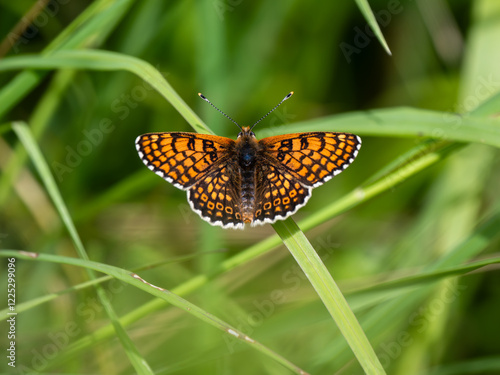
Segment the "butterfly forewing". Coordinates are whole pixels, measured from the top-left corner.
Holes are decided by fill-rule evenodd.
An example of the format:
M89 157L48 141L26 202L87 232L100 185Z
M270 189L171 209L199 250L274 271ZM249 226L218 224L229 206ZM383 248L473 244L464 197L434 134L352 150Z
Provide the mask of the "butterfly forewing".
M136 140L136 147L140 157L146 166L151 170L176 186L181 189L187 189L194 184L210 171L213 166L220 162L222 158L228 154L234 146L234 141L228 138L210 135L178 132L150 133L139 136Z
M304 185L314 187L318 186L344 170L351 164L356 156L361 145L361 140L358 136L347 133L321 132L309 132L307 133L296 133L265 138L259 141L263 148L265 153L269 155L271 160L274 159L280 163Z

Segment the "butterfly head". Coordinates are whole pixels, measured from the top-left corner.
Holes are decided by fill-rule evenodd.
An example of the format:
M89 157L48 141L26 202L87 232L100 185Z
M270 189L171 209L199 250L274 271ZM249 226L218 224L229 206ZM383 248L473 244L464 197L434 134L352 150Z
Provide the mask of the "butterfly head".
M238 135L238 139L244 138L246 137L255 138L255 134L251 131L251 127L247 126L243 126L245 127L241 127L241 130Z

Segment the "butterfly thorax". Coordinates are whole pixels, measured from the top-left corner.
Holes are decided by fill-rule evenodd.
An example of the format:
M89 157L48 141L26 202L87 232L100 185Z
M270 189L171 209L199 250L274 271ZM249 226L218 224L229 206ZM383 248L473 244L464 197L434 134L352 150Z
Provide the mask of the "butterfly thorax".
M242 217L244 222L248 223L252 221L253 219L255 204L255 166L257 159L259 149L259 145L254 134L249 127L243 127L237 138L235 146L240 174L241 204Z

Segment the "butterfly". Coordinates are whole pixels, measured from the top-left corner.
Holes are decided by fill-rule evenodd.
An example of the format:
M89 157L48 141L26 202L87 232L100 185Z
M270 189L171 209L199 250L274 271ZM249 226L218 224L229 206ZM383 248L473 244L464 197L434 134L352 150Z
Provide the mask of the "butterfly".
M347 168L354 160L361 146L361 138L354 134L334 132L307 132L273 136L257 140L251 129L294 94L290 92L280 103L250 127L242 127L215 106L203 94L197 94L239 127L240 131L236 140L214 135L184 132L164 132L143 134L136 138L136 148L143 163L152 171L178 188L187 191L187 199L192 209L203 219L211 224L225 228L243 229L245 224L258 225L285 219L305 205L310 197L313 188L321 185Z

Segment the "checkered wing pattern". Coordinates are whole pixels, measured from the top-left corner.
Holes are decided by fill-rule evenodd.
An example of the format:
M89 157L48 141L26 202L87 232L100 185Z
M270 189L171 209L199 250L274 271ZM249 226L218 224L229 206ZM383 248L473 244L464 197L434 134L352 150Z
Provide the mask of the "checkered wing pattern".
M234 147L234 141L228 138L210 135L178 132L166 132L162 133L150 133L139 136L136 140L136 147L140 157L146 166L160 176L178 188L185 190L192 186L206 175L229 154Z
M290 216L307 203L313 188L322 184L348 167L357 155L362 142L358 136L346 133L318 132L289 134L265 138L257 142L249 127L244 127L237 140L210 135L178 132L152 133L141 135L136 140L136 147L140 157L147 167L178 188L187 190L189 203L194 211L211 224L229 228L243 228L245 223L257 224L270 223Z
M242 219L241 206L241 196L239 176L237 172L238 165L232 160L228 160L224 163L220 163L188 190L188 200L193 210L199 214L203 219L214 225L222 226L224 228L243 228L244 224Z
M258 225L266 223L273 223L277 220L282 220L296 212L301 207L305 205L310 197L312 188L304 185L281 165L277 163L263 164L257 172L256 199L256 205L252 225Z
M316 187L322 184L343 171L351 164L357 155L361 145L361 140L358 136L347 133L323 132L310 132L306 133L299 133L276 136L262 139L259 142L270 159L274 158L286 168L286 170L305 186Z

